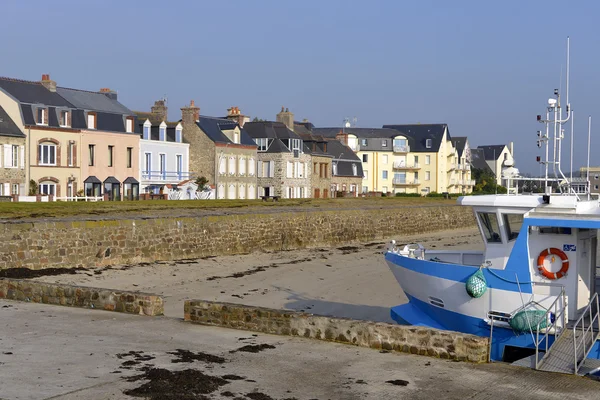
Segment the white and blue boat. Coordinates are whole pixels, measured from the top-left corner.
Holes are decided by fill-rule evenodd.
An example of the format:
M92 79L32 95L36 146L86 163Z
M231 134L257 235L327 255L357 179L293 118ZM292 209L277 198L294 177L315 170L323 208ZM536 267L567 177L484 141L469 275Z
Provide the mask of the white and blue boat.
M518 194L518 190L509 190L509 194L499 195L464 196L458 199L459 205L472 207L485 247L484 251L430 251L417 244L399 245L392 241L385 254L385 260L410 302L391 308L391 318L400 323L462 332L490 338L490 360L511 361L526 357L527 363L538 369L576 374L597 373L600 362L600 322L598 300L597 253L598 230L600 226L600 201L589 193L589 177L583 191L560 171L560 155L561 125L573 117L567 102L567 116L563 121L559 93L555 90L555 96L548 101L546 118L538 116L539 121L546 124L546 132L538 132L538 147L555 147L553 161L541 161L546 170L546 176L538 181L545 186L545 194ZM518 171L509 167L503 176L509 179L509 186L518 181ZM548 169L555 171L555 179L548 178Z

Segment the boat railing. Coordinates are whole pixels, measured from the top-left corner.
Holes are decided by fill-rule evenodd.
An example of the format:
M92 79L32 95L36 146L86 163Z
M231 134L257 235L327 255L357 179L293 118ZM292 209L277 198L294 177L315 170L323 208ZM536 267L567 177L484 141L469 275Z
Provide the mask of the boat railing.
M538 320L536 328L535 353L535 357L536 369L539 369L539 366L542 360L539 357L539 349L541 344L545 342L545 356L548 352L549 344L549 336L550 332L554 332L556 337L558 337L560 329L564 329L566 326L566 295L564 287L561 287L560 293L553 302L547 309L544 315L540 318ZM543 335L540 341L540 331L543 330ZM558 324L559 320L561 323L560 327ZM548 321L550 321L550 325L548 325Z
M573 327L574 363L575 374L578 374L578 370L582 365L595 342L596 341L594 335L599 335L594 332L594 325L596 322L598 331L600 331L599 305L598 294L595 293L590 302L584 310L579 318L575 323ZM583 356L581 360L578 360L578 348L582 348L583 352ZM578 338L576 334L580 326L581 336ZM588 342L586 339L591 336L590 345L588 346ZM586 328L586 318L589 321Z

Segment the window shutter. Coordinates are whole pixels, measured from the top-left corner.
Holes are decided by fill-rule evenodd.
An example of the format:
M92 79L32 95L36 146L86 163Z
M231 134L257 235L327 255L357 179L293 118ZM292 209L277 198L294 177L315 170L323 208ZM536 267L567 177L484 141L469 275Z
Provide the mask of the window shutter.
M48 123L48 114L49 110L50 109L46 108L44 113L43 118L44 119L43 124L47 125Z
M288 161L287 163L286 176L287 178L291 178L292 176L292 163Z
M23 169L24 169L25 165L25 151L24 146L20 146L20 168Z
M10 168L12 165L12 149L11 145L5 144L3 145L4 149L4 168Z
M274 161L269 161L269 177L274 177Z
M69 111L68 110L66 114L67 116L67 124L70 128L71 126L71 112Z
M3 184L4 188L4 195L9 195L11 194L10 189L10 185L9 183L5 183Z

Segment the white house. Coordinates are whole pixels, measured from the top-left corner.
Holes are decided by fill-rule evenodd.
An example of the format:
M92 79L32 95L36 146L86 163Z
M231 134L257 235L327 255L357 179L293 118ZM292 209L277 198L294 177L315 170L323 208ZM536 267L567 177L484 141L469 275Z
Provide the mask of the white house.
M155 125L147 118L141 127L140 154L140 193L159 193L165 189L165 185L174 185L191 178L189 167L189 144L182 142L182 123L161 122Z

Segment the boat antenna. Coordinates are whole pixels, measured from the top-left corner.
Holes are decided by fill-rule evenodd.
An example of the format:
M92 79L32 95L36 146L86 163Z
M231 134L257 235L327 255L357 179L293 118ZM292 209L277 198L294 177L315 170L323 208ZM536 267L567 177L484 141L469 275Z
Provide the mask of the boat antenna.
M590 154L591 134L591 127L592 119L591 114L588 118L588 151L587 158L586 179L586 184L588 187L588 200L590 197L590 188L591 190L589 177L590 159Z

